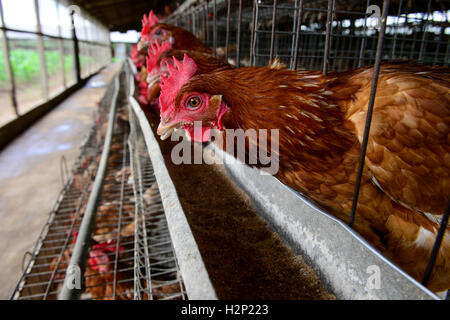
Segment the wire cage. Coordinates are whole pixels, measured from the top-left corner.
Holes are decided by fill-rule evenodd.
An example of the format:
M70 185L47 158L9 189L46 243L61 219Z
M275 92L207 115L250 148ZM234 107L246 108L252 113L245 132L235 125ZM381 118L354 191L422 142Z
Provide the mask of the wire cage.
M80 281L83 285L80 299L116 300L123 299L186 299L187 297L174 252L158 188L148 153L135 126L130 133L129 115L127 105L126 72L122 71L120 78L122 84L117 97L118 104L109 152L107 171L103 179L102 192L97 200L98 204L87 251L84 273ZM72 175L64 187L47 223L44 228L29 262L11 299L60 299L66 278L72 274L69 270L72 258L88 205L88 200L93 191L95 177L98 173L101 160L103 143L107 134L108 121L106 116L111 112L110 104L102 102L90 133L85 143L81 148L81 152ZM105 97L111 97L111 91Z
M209 0L193 6L188 9L170 16L167 21L191 31L199 38L214 49L217 54L229 57L238 66L265 65L276 56L289 67L316 70L331 70L342 71L375 64L377 42L380 35L383 1L355 0L314 1L310 0ZM449 65L450 35L448 11L450 7L450 1L446 0L438 1L434 0L422 1L392 0L389 5L382 51L382 61L413 60L429 65Z
M135 198L135 250L134 265L135 275L134 279L135 299L186 299L187 297L169 232L166 218L153 169L145 144L142 131L135 119L135 115L131 112L131 132L128 142L133 159L131 165Z
M105 105L101 104L95 119L94 124L80 149L80 154L75 162L72 174L68 181L64 181L64 170L62 169L63 188L53 209L50 214L49 218L42 231L33 252L24 256L30 255L30 259L18 284L11 299L56 299L63 283L73 244L76 240L76 235L83 217L83 212L85 208L89 194L92 176L97 170L101 147L104 137L101 133L100 127L104 122L108 110Z
M450 1L444 0L410 1L406 0L279 0L211 0L191 2L191 6L178 10L165 21L189 30L214 49L215 54L224 58L237 67L251 66L255 65L266 66L276 57L290 69L320 70L325 74L331 71L345 71L374 64L374 72L362 145L362 149L349 226L353 226L358 200L362 172L369 134L379 69L381 62L414 60L422 64L434 66L450 66ZM422 284L427 285L448 223L450 204L450 198L445 210Z
M359 67L375 64L373 82L359 168L359 178L361 177L376 89L376 81L381 61L407 60L414 59L429 65L449 65L450 29L448 18L449 0L414 1L400 0L388 1L290 0L213 0L197 2L186 10L176 12L165 21L189 30L214 49L215 54L223 57L238 67L254 65L266 65L276 56L291 69L320 69L323 73L348 70ZM117 112L106 173L94 223L91 242L87 251L86 271L83 275L83 299L187 299L187 295L170 236L160 194L142 132L133 112L126 108L127 72L121 72ZM99 114L77 161L72 175L66 184L44 228L12 298L17 299L56 299L60 296L81 225L101 159L110 110L110 104L100 104ZM450 207L447 206L423 282L427 285L448 221ZM348 223L352 226L360 188L357 181L351 219Z

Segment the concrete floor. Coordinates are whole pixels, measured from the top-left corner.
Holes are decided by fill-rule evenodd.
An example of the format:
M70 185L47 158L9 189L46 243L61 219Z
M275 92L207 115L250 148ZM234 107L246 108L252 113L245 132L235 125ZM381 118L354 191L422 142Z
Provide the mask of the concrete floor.
M120 64L116 63L109 66L89 81L86 86L75 93L45 116L0 152L0 299L9 299L22 273L22 262L25 252L33 250L36 242L62 187L60 172L61 157L65 156L70 171L79 153L80 144L86 136L93 122L93 116L97 107L96 103L103 97L107 85L119 70Z

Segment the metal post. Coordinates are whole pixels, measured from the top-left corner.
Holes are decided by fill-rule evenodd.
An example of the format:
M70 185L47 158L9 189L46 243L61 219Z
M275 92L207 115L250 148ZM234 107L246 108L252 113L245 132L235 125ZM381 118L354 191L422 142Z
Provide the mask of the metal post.
M48 75L45 57L45 50L44 43L41 26L38 0L34 0L37 25L37 48L39 56L41 72L40 73L41 77L42 91L43 100L47 100L49 96L49 90Z
M274 49L275 32L276 22L277 4L277 0L275 0L273 1L272 20L271 38L270 47L270 53L269 62L273 61Z
M403 4L403 0L400 0L396 20L397 18L397 22L394 28L393 46L392 47L391 59L395 59L395 54L397 39L397 35L399 24L399 17L400 17Z
M85 15L80 12L80 19L82 23L82 27L84 36L84 39L82 39L86 42L84 43L87 53L87 62L88 75L91 75L93 72L93 63L91 63L91 59L90 59L92 56L91 44L89 43L88 30L86 24L87 19L84 16L82 20L81 17L81 15Z
M357 177L355 187L354 197L352 206L350 219L349 226L352 227L354 223L355 214L356 212L359 194L361 180L365 161L365 158L371 123L376 91L381 62L385 31L390 2L390 0L384 0L383 7L382 20L382 24L379 35L378 40L377 49L372 82L367 113L362 145Z
M5 29L2 29L2 48L5 61L5 65L6 73L10 88L10 97L12 106L14 109L16 116L19 116L17 99L16 98L16 86L11 64L10 55L10 51L9 42L7 37L7 33ZM5 26L5 23L3 11L3 6L0 0L0 18L3 26Z
M57 11L58 31L58 37L59 35L58 44L58 48L60 55L60 61L62 68L61 73L63 80L63 84L64 88L67 88L67 82L65 70L64 55L64 46L62 38L62 34L60 17L60 13L59 6L57 6Z
M367 13L366 13L364 18L363 29L363 37L361 42L360 53L358 63L358 68L360 68L362 67L364 63L364 59L363 56L365 51L367 39L367 33L366 35L367 29ZM366 4L366 8L369 6L370 0L367 0Z
M326 75L328 66L329 51L330 47L331 37L331 31L333 18L333 14L335 2L335 0L329 0L328 3L327 19L326 30L325 46L324 50L323 65L323 74Z
M80 57L80 53L79 42L76 33L76 29L75 25L74 16L75 12L73 10L70 14L71 16L72 32L72 36L74 44L74 58L76 75L77 83L81 82L81 72Z
M303 15L303 0L300 0L298 9L297 18L297 24L295 34L296 40L295 38L294 55L293 66L293 70L297 70L298 56L299 42L300 36L302 19Z
M208 2L206 2L205 5L204 13L205 17L205 21L206 35L205 41L209 46L209 21L208 23L209 17L208 18L209 11Z
M213 3L213 51L214 55L216 55L217 45L217 38L216 21L216 0L214 0Z
M256 25L255 27L256 21L256 14L257 0L254 0L253 3L252 19L251 26L251 31L250 50L250 66L253 66L255 61L254 57L255 55L254 49L255 43L255 33Z
M192 11L191 16L192 22L191 27L191 31L195 36L196 34L196 19L194 11Z
M241 33L241 29L242 11L242 0L239 0L238 19L237 31L236 48L236 67L239 68L240 66L240 51Z
M226 31L226 45L225 60L228 61L228 57L229 41L230 20L231 10L231 0L227 0L227 12Z

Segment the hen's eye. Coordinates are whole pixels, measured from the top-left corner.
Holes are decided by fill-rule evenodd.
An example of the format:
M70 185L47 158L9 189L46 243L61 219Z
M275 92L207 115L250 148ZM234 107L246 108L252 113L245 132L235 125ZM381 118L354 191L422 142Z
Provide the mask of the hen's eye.
M155 35L156 35L158 36L162 34L162 31L159 29L155 31Z
M186 101L186 106L190 109L195 109L199 107L201 103L201 99L198 97L197 96L189 98L187 102Z

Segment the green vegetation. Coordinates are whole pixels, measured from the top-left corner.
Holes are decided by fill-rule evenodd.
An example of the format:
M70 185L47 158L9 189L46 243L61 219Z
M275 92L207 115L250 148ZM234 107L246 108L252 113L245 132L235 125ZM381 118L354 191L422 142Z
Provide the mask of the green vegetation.
M34 50L22 49L15 49L10 51L10 58L15 80L20 83L27 82L38 79L40 72L39 54ZM59 51L45 51L45 58L49 76L55 74L61 67L61 63ZM66 72L72 72L74 66L73 55L64 55L64 67ZM0 82L5 82L7 78L4 60L3 52L0 51ZM83 66L87 63L92 63L94 58L86 56L80 56L80 64Z

